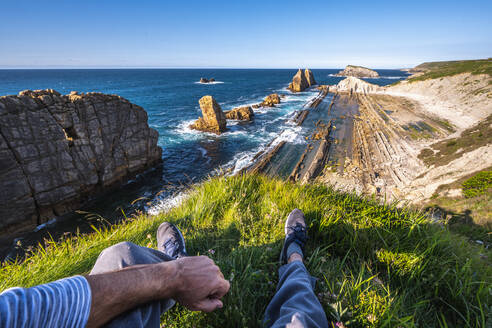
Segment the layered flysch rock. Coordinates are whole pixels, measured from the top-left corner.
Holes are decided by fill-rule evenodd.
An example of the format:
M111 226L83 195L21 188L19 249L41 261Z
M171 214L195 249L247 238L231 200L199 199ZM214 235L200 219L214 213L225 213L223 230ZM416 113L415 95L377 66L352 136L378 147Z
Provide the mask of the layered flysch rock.
M189 126L193 129L205 132L210 132L220 134L226 130L226 118L219 104L215 100L212 96L207 95L202 97L199 101L199 104L202 111L202 117Z
M310 87L311 86L316 84L313 73L309 69L305 69L303 72L300 68L294 77L292 81L289 85L288 88L289 89L293 92L300 92Z
M349 76L353 77L364 78L375 78L379 77L379 74L375 71L371 69L364 67L351 65L347 65L345 69L334 75L338 76L349 77Z
M253 110L251 106L245 106L241 107L237 107L232 109L232 110L224 112L226 119L237 120L249 121L253 120L254 114Z
M124 182L129 178L161 161L162 150L157 144L158 132L148 127L147 114L144 109L118 96L95 93L62 95L53 90L28 91L16 95L0 97L0 231L37 225L55 216L61 215L79 207L89 196Z
M354 77L348 77L341 81L336 85L329 87L329 92L336 93L336 92L347 93L361 93L363 94L379 92L383 90L383 88L377 85L369 83L358 78Z

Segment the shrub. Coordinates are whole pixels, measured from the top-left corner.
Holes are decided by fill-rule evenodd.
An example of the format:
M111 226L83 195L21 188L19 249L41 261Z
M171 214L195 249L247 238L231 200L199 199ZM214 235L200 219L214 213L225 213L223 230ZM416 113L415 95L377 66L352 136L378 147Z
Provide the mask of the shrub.
M475 197L486 193L489 188L492 188L492 171L483 171L470 178L463 182L462 187L463 194L467 198Z

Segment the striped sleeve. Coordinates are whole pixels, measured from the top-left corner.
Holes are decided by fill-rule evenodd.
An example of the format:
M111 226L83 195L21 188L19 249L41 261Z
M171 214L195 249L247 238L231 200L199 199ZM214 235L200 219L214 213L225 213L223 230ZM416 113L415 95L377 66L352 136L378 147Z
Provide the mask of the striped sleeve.
M86 279L82 276L74 276L74 277L62 279L54 282L29 288L12 288L7 290L0 294L0 328L33 327L85 327L89 318L91 303L91 292L90 287Z

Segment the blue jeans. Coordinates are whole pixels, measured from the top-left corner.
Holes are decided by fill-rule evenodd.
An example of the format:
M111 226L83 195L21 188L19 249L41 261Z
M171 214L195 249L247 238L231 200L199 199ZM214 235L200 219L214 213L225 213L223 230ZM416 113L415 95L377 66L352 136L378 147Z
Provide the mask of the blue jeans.
M315 280L310 276L302 262L296 261L279 267L279 284L275 295L266 309L265 318L265 325L273 327L328 327L327 319L321 305L315 295L313 289ZM101 252L90 274L94 274L112 271L135 265L157 263L174 259L157 250L139 246L129 242L123 242L110 247ZM176 304L174 300L170 299L149 303L128 311L120 315L107 324L106 327L130 327L134 328L147 327L160 327L160 315Z

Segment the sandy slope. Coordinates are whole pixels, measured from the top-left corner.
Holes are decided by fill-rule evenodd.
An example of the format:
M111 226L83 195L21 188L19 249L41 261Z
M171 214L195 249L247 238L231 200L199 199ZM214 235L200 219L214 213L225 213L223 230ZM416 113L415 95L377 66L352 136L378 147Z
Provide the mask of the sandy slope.
M462 154L461 157L443 166L428 167L416 157L421 149L439 140L451 137L458 137L463 130L471 127L488 116L492 114L492 85L489 75L474 75L466 73L448 77L414 82L403 81L396 85L385 87L379 87L356 78L348 78L342 81L336 86L331 86L329 91L353 94L358 98L361 116L356 125L353 147L353 155L341 174L326 173L323 181L340 186L346 190L351 184L353 189L374 193L376 189L380 195L389 198L405 199L416 203L430 198L440 185L450 183L464 176L483 169L492 166L492 144ZM432 128L425 136L414 130L409 132L409 123L415 125L423 122ZM457 131L451 134L442 123L449 121Z
M457 75L438 79L433 79L409 83L404 81L394 86L388 87L382 92L389 95L402 96L418 101L422 105L423 109L433 114L448 120L460 130L465 129L471 126L492 113L492 85L489 83L490 79L487 75L474 75L467 73Z

